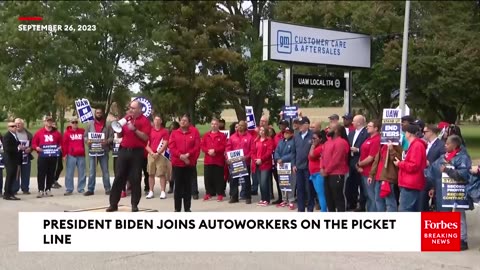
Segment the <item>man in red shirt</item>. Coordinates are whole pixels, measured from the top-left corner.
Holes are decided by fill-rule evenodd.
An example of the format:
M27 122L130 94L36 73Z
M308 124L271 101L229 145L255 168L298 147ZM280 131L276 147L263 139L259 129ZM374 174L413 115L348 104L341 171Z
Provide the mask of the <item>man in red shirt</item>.
M113 212L118 210L118 202L120 201L121 193L126 184L128 178L131 184L132 193L131 198L132 212L138 212L138 206L141 196L141 179L144 150L147 144L151 130L151 126L150 122L142 113L142 103L133 100L130 104L128 113L126 117L127 123L123 126L120 134L122 138L118 155L117 166L110 196L110 205L106 211Z
M53 118L47 115L44 119L44 127L38 130L35 134L32 140L32 149L36 150L38 154L37 164L38 170L38 183L39 193L36 198L49 197L54 196L50 193L55 177L55 172L57 165L57 161L60 156L62 141L62 137L59 131L53 128Z
M250 176L251 172L250 168L251 160L250 154L252 147L254 138L250 134L247 130L247 123L243 120L238 123L238 131L232 135L230 137L227 143L226 150L228 152L230 151L242 149L244 154L244 158L247 168L249 175L243 177L244 185L242 185L242 190L246 199L246 204L251 204L251 185ZM239 183L239 178L230 178L230 199L229 203L235 203L239 202L239 193L238 189Z
M219 202L223 201L223 191L224 193L223 185L224 181L223 177L223 173L225 162L225 149L227 140L225 135L219 131L219 121L216 119L212 119L211 124L211 131L205 133L201 141L201 150L205 153L204 164L204 171L205 177L204 177L206 192L203 200L208 201L211 197L216 195Z
M380 150L380 140L381 122L377 120L367 123L367 131L369 136L360 147L360 154L359 161L356 165L357 170L362 176L362 182L366 195L366 212L376 212L375 195L375 181L368 181L369 175L375 158Z
M191 212L192 188L192 180L195 176L196 163L200 152L200 137L197 129L191 127L189 116L185 114L180 121L180 128L171 132L168 147L170 151L172 167L172 175L175 182L174 185L174 204L175 212L180 212L182 207L182 200L183 202L185 212Z
M145 199L150 199L154 197L154 193L155 177L159 177L160 179L161 192L160 199L165 199L166 197L165 188L166 190L166 177L168 166L169 161L165 155L165 150L167 149L169 137L169 133L168 130L162 127L162 119L160 115L156 115L154 118L154 126L151 131L149 141L147 145L146 150L148 154L148 161L147 170L149 177L149 192Z

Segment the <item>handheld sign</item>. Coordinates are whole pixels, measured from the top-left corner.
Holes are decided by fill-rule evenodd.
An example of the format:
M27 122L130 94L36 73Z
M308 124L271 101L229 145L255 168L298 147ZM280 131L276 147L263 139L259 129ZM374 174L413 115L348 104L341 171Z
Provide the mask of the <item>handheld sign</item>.
M84 98L82 99L75 100L75 103L77 114L81 122L82 123L86 123L94 120L92 109L88 100Z
M447 173L442 173L442 207L448 208L463 209L469 209L469 203L467 197L466 186L469 182L466 180L456 180L449 177ZM445 167L453 169L455 167L448 165Z
M151 115L152 111L152 106L151 102L147 99L143 97L138 97L133 100L139 102L143 105L142 110L143 115L148 118Z
M118 154L120 146L120 138L119 140L118 135L116 132L114 135L113 146L112 153L112 157L118 157Z
M281 190L285 192L290 191L292 191L291 180L292 171L291 168L291 163L283 163L282 165L278 164L277 165L277 171L279 179L279 185Z
M285 119L293 119L298 118L298 107L296 106L283 106L282 113L283 111L282 118Z
M28 164L28 160L29 156L25 151L22 151L22 164L24 165ZM20 142L21 146L25 147L29 147L29 140L20 140Z
M98 156L103 156L105 153L102 143L105 139L105 133L88 132L88 139L91 144L89 151L89 156L93 156L91 157Z
M59 157L60 155L59 146L55 144L50 144L52 145L42 145L41 147L42 151L39 153L39 157Z
M230 136L230 131L228 130L219 130L220 132L224 134L227 138L228 140Z
M159 154L161 154L168 160L170 160L170 153L168 147L167 147L164 152ZM157 148L156 152L159 153L159 150L163 147L164 143L164 142L163 138L162 138Z
M256 128L256 124L254 115L253 108L252 106L245 106L246 114L247 129L249 130L253 130Z
M381 144L388 144L390 140L394 145L399 145L401 141L401 111L398 109L384 109L383 112L382 124L381 137Z
M243 149L237 149L239 150L235 150L227 152L227 158L230 164L229 165L229 171L232 178L240 178L239 180L239 184L242 184L241 180L244 180L242 176L248 176L248 170L246 164L246 162L241 158L244 156Z

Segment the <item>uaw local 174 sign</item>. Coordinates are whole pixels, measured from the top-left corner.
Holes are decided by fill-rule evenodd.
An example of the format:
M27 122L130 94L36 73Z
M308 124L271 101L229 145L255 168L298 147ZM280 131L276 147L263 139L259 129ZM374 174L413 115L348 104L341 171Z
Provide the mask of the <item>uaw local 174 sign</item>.
M148 118L151 115L152 111L152 106L151 102L147 99L143 97L138 97L133 100L140 102L143 105L142 112L144 116Z
M383 112L382 124L381 137L381 144L388 144L390 140L394 144L398 145L401 140L401 111L398 109L384 109Z
M347 32L342 32L271 21L264 19L262 28L263 32L263 60L309 64L321 64L348 67L371 68L371 37L367 35Z

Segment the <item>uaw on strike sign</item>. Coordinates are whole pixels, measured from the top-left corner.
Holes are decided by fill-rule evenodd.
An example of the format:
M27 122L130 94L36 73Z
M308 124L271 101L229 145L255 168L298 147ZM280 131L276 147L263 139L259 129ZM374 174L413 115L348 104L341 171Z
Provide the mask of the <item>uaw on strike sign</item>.
M163 252L320 252L383 252L460 251L460 212L397 213L321 213L283 213L273 212L253 213L249 212L239 213L204 213L117 212L113 213L99 212L19 212L19 252L28 252ZM229 239L233 237L235 241L227 245L220 245L210 239ZM251 239L263 239L262 244L252 244Z

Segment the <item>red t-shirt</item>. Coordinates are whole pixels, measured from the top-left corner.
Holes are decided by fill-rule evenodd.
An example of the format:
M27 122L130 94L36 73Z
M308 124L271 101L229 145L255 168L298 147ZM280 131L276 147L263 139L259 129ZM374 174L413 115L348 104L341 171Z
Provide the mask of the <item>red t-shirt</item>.
M122 137L121 148L145 148L147 144L147 141L144 141L139 137L135 134L135 132L128 129L128 125L127 124L122 127ZM151 126L150 121L143 115L141 115L135 119L131 120L132 124L140 131L149 136L151 132Z
M150 147L154 153L155 152L156 152L160 143L162 140L163 138L164 143L168 143L167 142L169 138L169 133L167 129L163 128L158 129L152 128L150 134Z
M380 139L381 139L379 134L376 134L372 137L367 138L360 148L360 156L359 160L360 162L370 156L374 158L378 153L380 149ZM363 171L361 174L364 176L369 177L373 162L373 160L372 159L371 163L362 167Z
M310 152L308 156L309 164L309 170L310 174L320 173L321 163L321 154L323 149L323 145L320 144L316 146L313 152L313 156L310 155Z

